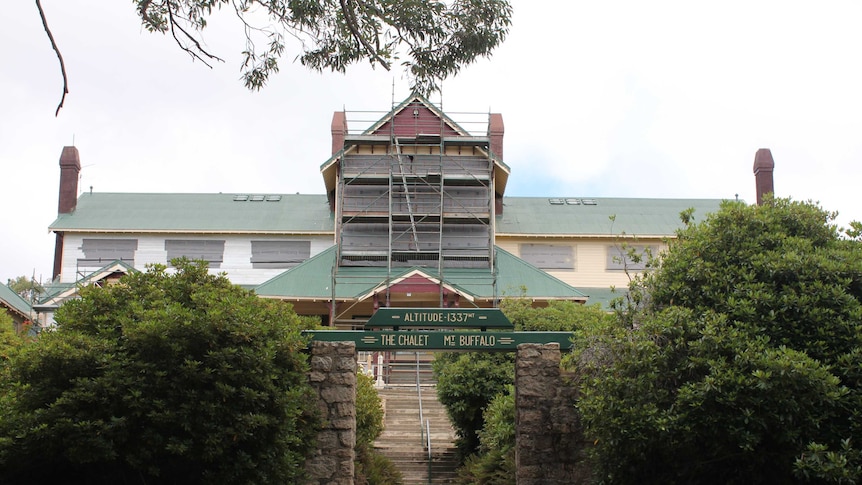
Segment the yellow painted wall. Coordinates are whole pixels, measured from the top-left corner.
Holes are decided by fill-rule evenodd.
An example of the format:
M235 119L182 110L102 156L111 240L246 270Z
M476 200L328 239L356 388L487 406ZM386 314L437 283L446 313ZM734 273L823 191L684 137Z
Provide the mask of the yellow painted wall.
M537 244L570 245L574 248L573 252L575 261L572 270L545 270L551 275L575 287L585 287L604 288L612 286L623 287L628 284L629 278L623 271L607 269L608 247L620 243L612 238L513 238L497 235L496 240L497 246L521 258L520 244ZM640 240L629 242L633 244L658 246L661 250L667 246L658 240Z

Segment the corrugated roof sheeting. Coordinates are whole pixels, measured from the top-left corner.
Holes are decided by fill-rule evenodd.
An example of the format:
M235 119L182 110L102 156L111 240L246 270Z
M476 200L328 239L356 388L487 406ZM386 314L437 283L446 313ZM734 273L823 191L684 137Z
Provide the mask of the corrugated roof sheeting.
M495 293L493 277L488 269L445 269L443 276L444 283L474 297L485 299L503 296L503 292L518 297L522 286L526 288L526 297L541 299L586 299L586 295L567 284L497 247L497 288ZM258 295L268 297L288 297L306 299L328 299L332 297L332 269L336 254L333 246L302 264L262 284L255 290ZM382 267L344 267L339 269L336 287L336 299L354 299L366 294L387 281L387 269ZM439 279L435 269L423 268L400 268L388 275L394 280L418 270L432 278Z
M717 199L652 199L630 198L562 198L532 197L505 197L503 214L496 217L496 235L596 236L614 236L622 234L649 236L670 236L683 225L678 214L689 208L695 208L694 220L703 220L706 214L717 211L721 202ZM584 200L595 203L585 205Z
M279 201L234 201L235 194L90 193L79 197L77 209L71 214L61 214L49 227L55 231L139 231L211 232L282 233L333 233L335 224L325 195L305 195L261 194L265 195L282 195ZM716 199L657 199L591 198L596 205L566 204L567 198L560 198L562 204L552 205L546 197L505 197L503 214L496 219L496 235L555 236L614 236L619 234L669 236L682 226L678 213L688 208L695 208L695 220L703 220L706 214L718 210L721 201Z
M168 194L146 193L97 193L84 193L79 197L76 210L70 214L61 214L48 228L54 231L106 231L113 232L132 231L141 232L154 231L198 232L295 233L330 233L335 230L326 195L251 194ZM248 195L247 200L235 200L237 195Z
M10 288L4 284L0 284L0 300L4 305L17 312L22 316L29 316L32 311L31 305L19 295Z

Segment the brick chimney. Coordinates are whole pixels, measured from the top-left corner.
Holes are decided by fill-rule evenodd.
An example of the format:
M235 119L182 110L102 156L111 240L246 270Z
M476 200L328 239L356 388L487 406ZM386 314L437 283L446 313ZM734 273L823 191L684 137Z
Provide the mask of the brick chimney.
M774 161L770 150L765 148L761 148L756 153L753 167L753 171L755 175L756 185L756 197L757 205L762 205L763 201L764 195L768 193L774 193L773 177Z
M60 159L60 166L61 170L58 203L58 214L65 214L73 212L76 209L79 174L81 169L79 155L77 148L73 146L67 146L63 148Z
M73 146L65 146L62 151L59 164L61 168L58 203L58 214L68 214L74 212L77 202L78 181L81 167L78 150ZM62 257L64 242L64 232L57 232L55 239L55 247L53 271L53 278L55 281L62 271Z
M504 126L501 113L491 113L489 119L489 123L488 132L491 152L501 161L503 160L503 146Z
M334 155L344 148L344 142L347 129L345 112L341 111L341 112L336 111L333 114L331 125L332 147L332 154Z

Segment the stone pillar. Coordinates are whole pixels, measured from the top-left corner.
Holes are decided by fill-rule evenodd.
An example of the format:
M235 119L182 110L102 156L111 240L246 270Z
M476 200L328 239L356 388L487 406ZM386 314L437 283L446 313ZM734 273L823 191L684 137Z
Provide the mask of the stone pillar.
M578 414L575 409L575 388L564 384L566 376L560 369L561 353L558 344L518 344L515 369L516 485L566 485L588 483L590 472L586 466L583 436Z
M305 468L309 478L308 485L353 485L356 435L356 357L355 342L312 342L311 371L308 377L318 396L318 403L325 426L317 435L317 449L313 455L306 460Z

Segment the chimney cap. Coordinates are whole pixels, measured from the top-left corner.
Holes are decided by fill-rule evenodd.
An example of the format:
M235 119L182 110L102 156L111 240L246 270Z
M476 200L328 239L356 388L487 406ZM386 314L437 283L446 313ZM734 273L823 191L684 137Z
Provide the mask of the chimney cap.
M76 147L72 146L65 146L62 150L60 160L60 167L68 166L72 166L79 170L81 168L80 164L80 160L79 153Z
M770 149L766 148L760 148L756 153L753 168L754 173L756 174L761 171L772 171L774 168L774 160L772 155Z

